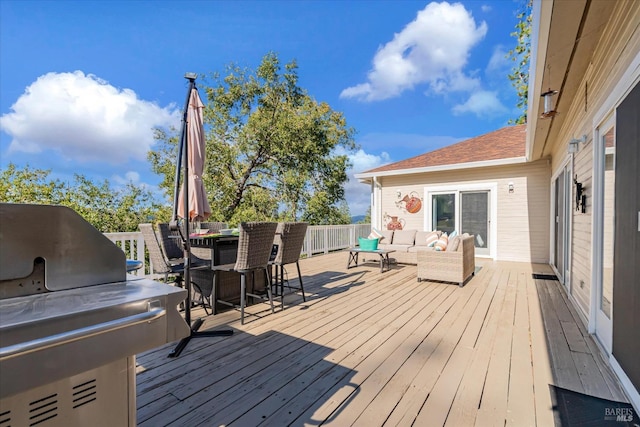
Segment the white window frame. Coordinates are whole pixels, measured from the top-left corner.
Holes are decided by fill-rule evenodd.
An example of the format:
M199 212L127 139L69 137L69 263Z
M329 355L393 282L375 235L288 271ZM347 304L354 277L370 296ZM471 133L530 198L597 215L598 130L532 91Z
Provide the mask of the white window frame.
M489 191L490 221L489 240L489 254L475 254L480 258L488 258L495 259L497 251L497 230L498 226L497 219L497 190L498 186L497 182L488 182L484 183L462 184L449 184L434 186L428 186L424 187L425 212L424 221L424 230L431 231L432 210L431 195L455 193L455 199L456 207L460 207L460 192L483 191ZM455 223L456 230L460 230L460 221L459 214L456 214Z

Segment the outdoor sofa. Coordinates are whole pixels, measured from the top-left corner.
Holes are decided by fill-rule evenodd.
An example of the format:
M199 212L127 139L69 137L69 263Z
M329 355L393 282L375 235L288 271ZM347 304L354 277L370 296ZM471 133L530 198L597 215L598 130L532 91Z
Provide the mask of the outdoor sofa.
M455 249L450 245L444 250L439 251L430 246L427 239L434 232L428 231L406 230L386 230L378 232L383 236L379 239L378 249L395 250L389 256L398 263L411 264L417 264L417 280L434 280L454 282L462 286L467 279L475 273L475 236L465 233L458 237L459 241ZM437 231L436 235L440 238L443 232Z
M458 283L462 287L467 279L475 274L475 251L474 236L470 235L462 235L460 242L456 250L438 251L417 251L417 281L434 280Z
M384 230L379 233L383 235L379 240L378 249L394 250L390 257L394 259L399 263L410 264L417 264L417 252L422 251L432 251L434 247L429 247L427 241L427 236L431 234L431 231L403 230ZM436 232L439 237L443 232Z

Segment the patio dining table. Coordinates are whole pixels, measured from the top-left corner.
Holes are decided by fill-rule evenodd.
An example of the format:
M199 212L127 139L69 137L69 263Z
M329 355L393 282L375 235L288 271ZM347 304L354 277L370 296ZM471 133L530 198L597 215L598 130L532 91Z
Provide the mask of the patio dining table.
M232 264L236 262L238 247L239 236L237 233L231 234L210 233L206 234L191 234L189 237L191 247L204 248L210 248L211 252L210 258L212 266L228 264ZM217 294L221 299L231 301L240 301L240 274L235 272L220 271L216 273L216 282L212 284L217 287ZM255 275L254 282L249 282L246 286L253 286L253 289L258 290L264 289L265 281L263 275Z

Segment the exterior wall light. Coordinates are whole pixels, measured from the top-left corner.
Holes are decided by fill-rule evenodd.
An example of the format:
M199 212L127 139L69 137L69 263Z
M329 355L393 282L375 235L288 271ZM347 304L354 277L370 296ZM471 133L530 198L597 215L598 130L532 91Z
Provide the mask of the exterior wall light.
M549 89L549 90L541 95L544 100L544 110L542 114L541 113L541 118L547 118L554 117L556 113L553 103L553 96L557 94L559 91Z
M582 141L583 145L585 142L586 144L587 136L585 133L580 139L574 138L569 141L568 147L567 149L568 153L577 153L579 150L579 145Z

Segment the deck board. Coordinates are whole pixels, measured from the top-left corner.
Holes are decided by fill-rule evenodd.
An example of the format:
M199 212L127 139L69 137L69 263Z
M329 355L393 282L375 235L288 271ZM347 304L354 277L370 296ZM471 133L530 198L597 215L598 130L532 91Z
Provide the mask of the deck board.
M517 277L516 301L513 330L511 358L511 368L509 380L509 391L507 405L506 426L536 426L533 375L533 368L530 335L529 318L529 306L527 290L527 280L525 272L518 272Z
M137 355L137 418L139 426L358 425L482 426L489 425L553 425L549 383L623 401L624 397L618 384L557 282L532 279L531 272L548 272L548 266L477 260L477 273L464 287L440 282L416 281L416 266L394 264L388 272L380 273L377 264L366 264L346 270L347 253L341 252L300 260L307 299L304 303L299 293L285 296L285 311L276 304L276 314L272 314L265 303L248 306L245 325L240 324L238 311L230 310L204 318L202 329L234 329L233 337L194 337L179 358L166 357L176 343ZM195 308L191 317L205 316L201 308ZM298 280L295 268L289 270L290 281Z

